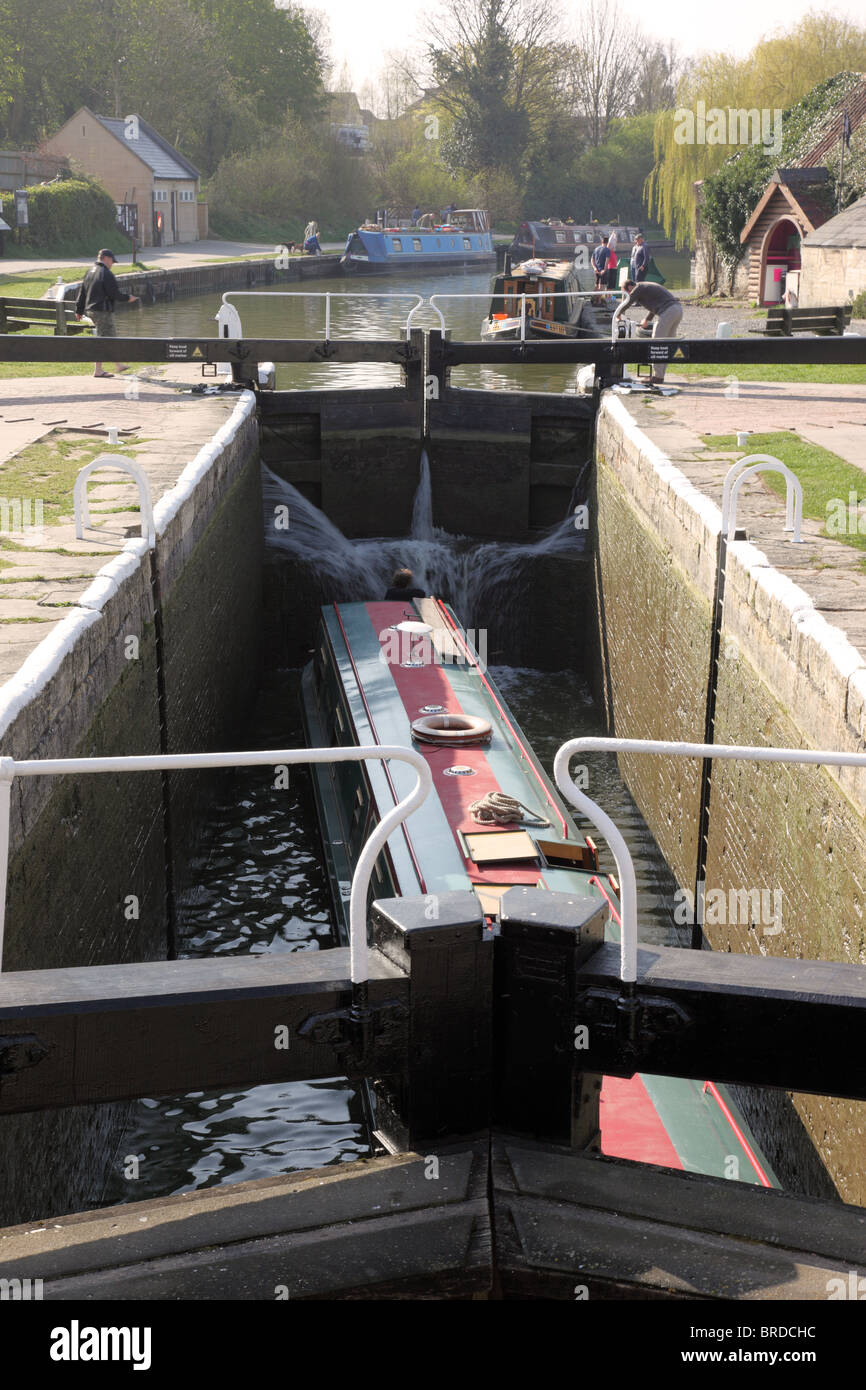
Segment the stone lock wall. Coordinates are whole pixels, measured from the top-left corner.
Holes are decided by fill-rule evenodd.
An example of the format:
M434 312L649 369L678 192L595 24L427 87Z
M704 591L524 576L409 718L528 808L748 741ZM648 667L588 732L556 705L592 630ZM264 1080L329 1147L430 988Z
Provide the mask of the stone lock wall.
M165 818L160 773L128 773L18 779L13 782L8 897L3 965L6 971L164 959L167 949ZM261 496L254 398L245 392L230 419L154 509L157 543L155 557L163 623L168 752L222 748L252 692L258 669L261 568ZM77 605L4 687L0 715L0 753L16 759L160 753L152 558L143 540L133 540L102 570ZM84 1208L100 1198L106 1165L121 1134L127 1107L107 1104L0 1118L0 1224ZM188 850L198 803L208 790L206 774L172 775L172 857L181 863Z
M641 432L616 397L603 403L597 429L597 600L603 623L599 664L610 729L617 736L704 740L711 618L721 514ZM724 892L727 908L707 913L704 933L712 949L844 961L866 960L863 889L866 872L866 777L861 770L714 761L712 772L705 888ZM862 751L866 734L866 664L858 651L815 610L810 597L747 542L733 542L728 553L715 728L715 742ZM740 1095L761 1144L783 1182L815 1195L840 1194L847 1202L866 1203L863 1151L866 1104L803 1095L752 1091ZM623 775L682 888L693 890L698 863L697 826L700 766L697 761L632 756L620 759Z

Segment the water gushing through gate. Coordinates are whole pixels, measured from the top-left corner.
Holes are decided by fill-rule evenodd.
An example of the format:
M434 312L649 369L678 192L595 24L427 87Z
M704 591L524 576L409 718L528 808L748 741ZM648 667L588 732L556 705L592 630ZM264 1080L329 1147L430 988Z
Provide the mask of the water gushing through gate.
M531 543L480 542L469 537L452 535L433 525L429 463L426 452L422 454L420 479L413 506L411 535L405 538L348 539L332 522L293 486L265 467L263 488L268 548L302 565L314 575L324 602L382 598L396 568L409 567L418 586L450 602L464 626L478 629L491 626L491 615L495 615L497 624L519 625L521 600L530 565L543 557L575 557L585 552L585 532L577 530L571 514ZM288 508L288 525L275 530L272 520L278 508Z

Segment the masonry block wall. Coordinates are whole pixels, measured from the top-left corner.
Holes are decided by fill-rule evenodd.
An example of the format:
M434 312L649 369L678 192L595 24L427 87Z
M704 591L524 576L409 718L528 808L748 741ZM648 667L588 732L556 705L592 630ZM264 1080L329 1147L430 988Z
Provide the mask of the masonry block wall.
M640 433L620 402L607 398L599 418L597 442L597 600L602 618L601 673L611 731L620 736L703 740L708 680L710 623L720 519L718 510ZM711 786L705 890L721 889L728 903L739 890L750 890L747 911L708 915L703 931L712 949L860 962L866 959L863 892L866 873L866 778L862 771L714 761ZM863 751L866 740L866 661L816 612L808 596L747 542L729 546L715 728L715 742ZM849 1202L866 1203L866 1180L862 1162L866 1105L817 1097L751 1092L743 1100L758 1138L782 1181L816 1195L836 1192ZM620 760L625 779L682 888L692 889L696 878L699 764L690 760L635 757ZM768 918L751 889L770 893Z
M164 822L160 774L130 773L14 780L4 969L17 970L139 961L166 957L167 941ZM157 562L163 615L169 751L189 752L230 746L230 734L251 699L258 669L261 566L261 500L256 421L248 413L229 438L215 445L187 495L161 527L157 505ZM0 753L20 759L160 753L151 559L140 542L107 566L96 581L67 620L68 633L55 632L56 657L8 719L0 740ZM100 1199L105 1169L122 1131L126 1106L90 1106L0 1119L0 1223L7 1224L84 1208ZM206 779L201 774L174 774L175 858L187 854Z

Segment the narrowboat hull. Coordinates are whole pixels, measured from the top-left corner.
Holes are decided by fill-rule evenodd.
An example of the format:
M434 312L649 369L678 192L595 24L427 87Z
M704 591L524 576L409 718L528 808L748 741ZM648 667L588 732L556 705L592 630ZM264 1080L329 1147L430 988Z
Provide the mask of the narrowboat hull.
M373 274L416 269L481 266L495 262L496 256L491 231L479 229L462 230L449 224L429 229L414 228L360 228L348 236L341 262L343 272L349 274Z
M595 291L594 275L568 260L543 260L539 258L512 267L509 262L493 281L490 310L481 327L481 341L495 341L525 338L547 340L608 337L616 300L605 293ZM525 323L522 309L525 300Z
M433 793L388 842L375 867L371 890L374 899L471 889L476 893L491 931L495 935L500 899L510 886L525 885L596 902L609 916L605 936L618 938L616 893L600 877L594 844L581 838L570 812L543 769L480 658L447 605L437 598L411 601L335 604L324 607L313 659L302 678L303 717L309 745L384 744L414 746L426 756L433 776ZM640 1075L628 1080L605 1077L602 1085L600 1150L605 1155L731 1178L731 1156L738 1158L740 1180L766 1186L779 1185L731 1097L713 1083ZM347 943L350 884L356 861L371 828L415 783L409 766L374 762L319 765L311 769L339 935ZM488 741L455 746L417 741L412 723L429 711L460 720L480 720L489 725ZM497 791L515 799L524 807L522 823L483 824L470 811L473 804Z

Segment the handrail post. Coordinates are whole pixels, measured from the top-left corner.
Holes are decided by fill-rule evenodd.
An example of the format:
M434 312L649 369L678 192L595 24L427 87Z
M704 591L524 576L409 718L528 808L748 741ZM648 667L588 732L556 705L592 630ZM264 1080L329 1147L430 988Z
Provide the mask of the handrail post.
M14 761L10 758L0 758L0 784L5 779L10 791L13 776L45 776L126 772L169 771L248 767L394 759L409 764L416 773L416 784L376 825L365 844L357 862L352 882L349 913L351 976L353 986L363 986L368 979L367 898L373 867L388 838L425 800L432 786L432 772L426 759L413 748L400 745L362 745L311 749L287 749L236 753L174 754ZM0 785L0 876L6 876L8 864L8 796L3 846L3 791ZM0 911L0 934L4 916Z
M554 761L554 779L559 790L580 812L590 820L607 840L616 862L620 880L621 916L621 979L632 986L637 977L637 899L633 860L623 837L610 818L576 786L569 772L570 760L579 752L600 751L631 754L645 754L767 763L785 763L824 766L866 768L866 753L845 753L835 750L740 745L586 736L570 740L559 748Z
M330 307L331 297L329 291L325 296L325 341L330 342Z
M749 476L764 471L778 471L786 480L786 519L784 530L794 532L791 543L802 543L801 531L803 502L802 486L798 477L789 467L776 457L759 453L740 458L731 467L726 475L723 488L721 537L726 543L736 529L736 507L740 486Z
M3 951L10 837L11 803L11 793L15 767L14 759L10 757L0 757L0 972L2 972Z
M129 474L137 484L141 519L141 533L151 550L155 545L155 530L152 497L149 480L140 464L123 456L106 454L99 456L81 469L76 477L73 489L73 501L76 539L83 539L84 528L91 525L87 489L88 481L92 473L103 468L109 468Z

